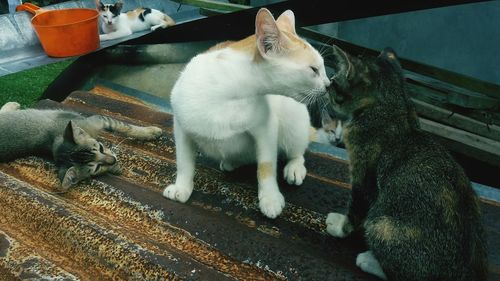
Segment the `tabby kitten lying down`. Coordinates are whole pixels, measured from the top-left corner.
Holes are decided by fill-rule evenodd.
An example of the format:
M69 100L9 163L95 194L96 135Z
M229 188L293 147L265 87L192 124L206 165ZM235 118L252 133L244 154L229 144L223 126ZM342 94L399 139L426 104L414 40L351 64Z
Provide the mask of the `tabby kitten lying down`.
M487 257L479 201L465 173L445 149L429 135L421 130L413 105L407 94L401 68L393 50L385 50L375 59L367 58L363 60L349 55L335 46L333 53L337 63L337 70L329 90L329 96L334 110L348 117L348 121L344 128L344 139L350 161L352 180L352 195L347 215L330 212L326 221L328 233L336 237L344 237L362 227L369 250L358 255L356 263L362 270L387 280L416 281L430 280L451 281L470 281L487 280Z
M111 150L95 139L101 130L120 133L125 136L142 140L152 140L162 135L162 129L155 127L141 127L127 124L109 117L97 115L86 117L74 112L63 110L41 110L33 109L19 110L20 104L13 102L8 102L0 110L0 162L6 162L22 157L31 155L44 156L48 155L52 156L59 171L59 177L62 183L62 189L66 190L70 187L87 178L108 172L117 174L121 172L116 156Z

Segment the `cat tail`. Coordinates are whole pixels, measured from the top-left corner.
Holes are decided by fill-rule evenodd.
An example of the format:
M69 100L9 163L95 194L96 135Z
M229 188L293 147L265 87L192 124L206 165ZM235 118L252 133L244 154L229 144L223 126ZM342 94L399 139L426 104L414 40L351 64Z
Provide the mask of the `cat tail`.
M467 280L480 281L486 281L488 276L488 264L487 249L487 245L484 234L483 226L478 223L474 232L473 230L472 236L470 241L471 243L471 272L472 278Z
M164 15L162 19L165 22L164 26L167 27L175 25L176 23L171 17L165 14Z

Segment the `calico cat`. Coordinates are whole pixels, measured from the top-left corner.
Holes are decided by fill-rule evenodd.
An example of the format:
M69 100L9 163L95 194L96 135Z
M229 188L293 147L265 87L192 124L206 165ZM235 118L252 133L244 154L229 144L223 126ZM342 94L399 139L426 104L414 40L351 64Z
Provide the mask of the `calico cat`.
M333 54L337 64L337 71L329 88L329 96L334 109L350 118L344 127L344 138L349 156L352 180L352 195L347 214L330 213L326 221L328 233L336 237L344 237L358 229L364 229L364 234L369 250L357 256L356 263L362 270L388 280L414 281L430 280L453 281L472 281L487 280L487 255L479 201L465 173L444 147L420 129L416 113L407 93L401 67L393 50L386 49L376 58L359 58L350 56L334 45Z
M343 139L343 135L342 120L339 118L333 118L329 112L325 110L320 111L321 125L316 129L315 136L312 140L321 143L331 145L339 147L344 147Z
M135 32L151 29L152 32L158 28L165 28L176 24L172 18L158 10L147 8L138 8L134 10L123 13L121 11L123 7L123 2L119 1L114 4L104 4L101 2L96 2L102 23L102 30L105 34L100 34L100 40L103 41L116 39L130 35Z
M109 149L95 139L101 130L120 133L128 137L144 140L152 140L162 135L162 129L155 127L140 127L124 123L109 117L97 115L85 117L75 112L63 110L45 110L31 109L19 110L20 104L13 102L8 102L0 110L0 162L7 162L17 158L31 155L44 156L51 156L59 170L59 177L61 181L63 191L83 180L92 176L103 174L107 172L117 174L121 171L115 154Z
M326 75L322 57L311 45L297 35L295 31L295 19L292 10L285 11L276 21L268 10L263 8L258 11L255 22L256 34L240 41L220 43L204 53L197 55L188 63L173 87L171 95L171 102L174 114L174 133L176 146L177 172L176 181L164 190L163 195L170 199L186 203L192 193L195 164L195 152L197 148L208 156L220 161L220 168L228 172L242 165L257 162L258 195L260 211L267 217L276 218L281 212L286 202L277 185L276 173L278 149L285 154L288 161L284 169L284 176L288 183L298 185L302 184L306 174L303 155L308 145L310 124L308 112L305 105L295 100L302 100L307 95L323 94L330 82Z

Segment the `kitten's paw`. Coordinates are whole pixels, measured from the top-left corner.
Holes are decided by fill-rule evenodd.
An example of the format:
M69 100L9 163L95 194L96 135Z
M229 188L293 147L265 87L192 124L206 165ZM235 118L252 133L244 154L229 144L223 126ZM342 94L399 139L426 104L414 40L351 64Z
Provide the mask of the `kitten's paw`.
M137 139L144 140L153 140L159 138L163 133L162 129L159 128L154 126L149 126L151 127L145 127L135 136Z
M280 215L285 205L285 203L284 196L278 191L276 192L271 192L263 193L263 194L259 196L259 206L261 211L266 217L274 219L275 218L279 215Z
M103 41L110 40L107 34L100 34L99 37L100 41Z
M0 111L15 111L20 109L21 105L19 103L15 102L7 102L1 107Z
M307 171L303 163L304 163L303 158L299 159L296 159L290 160L287 164L284 169L284 177L288 184L301 185L306 175Z
M233 171L236 167L235 167L230 163L227 161L222 160L220 163L220 170L222 171L229 172Z
M122 169L120 165L116 163L116 164L113 165L109 167L109 171L108 172L114 175L121 175L122 173Z
M361 253L357 256L356 261L356 265L365 272L372 274L382 279L387 280L387 278L380 264L371 251L368 251Z
M163 196L169 199L183 203L185 203L189 198L192 192L192 188L187 187L189 186L184 186L173 184L167 187L163 192Z
M342 238L346 237L349 233L345 233L344 230L344 225L345 225L347 221L347 217L345 215L337 213L329 213L326 220L327 229L326 229L329 234L335 237Z

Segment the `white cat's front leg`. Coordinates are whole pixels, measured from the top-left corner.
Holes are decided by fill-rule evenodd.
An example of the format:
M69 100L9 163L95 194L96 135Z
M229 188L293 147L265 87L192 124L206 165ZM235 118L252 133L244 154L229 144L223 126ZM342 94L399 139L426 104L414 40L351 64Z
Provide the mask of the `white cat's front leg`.
M120 29L118 30L110 33L104 34L100 34L99 36L101 41L111 40L123 37L128 36L132 34L132 31L129 29Z
M268 123L256 129L251 132L256 141L257 162L258 168L257 167L258 188L259 206L262 213L269 218L275 218L280 215L285 205L285 200L279 189L276 178L277 146L277 140L278 136L277 129L277 122L271 118Z
M188 135L186 135L174 117L174 133L176 149L176 156L177 172L175 184L169 185L163 192L163 196L172 200L181 202L183 203L187 201L192 193L194 185L193 181L195 168L195 145Z

